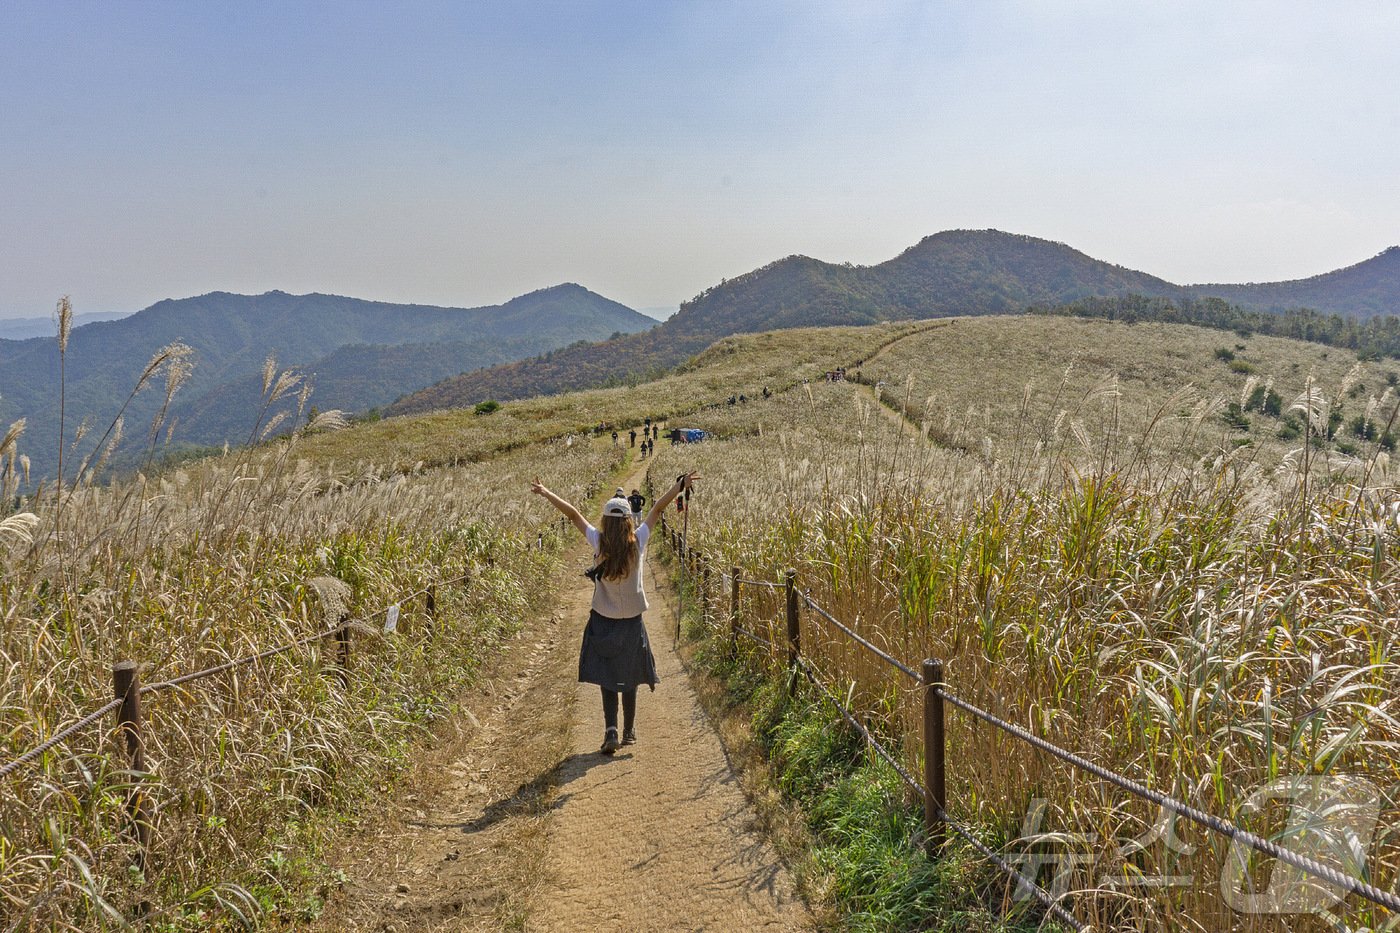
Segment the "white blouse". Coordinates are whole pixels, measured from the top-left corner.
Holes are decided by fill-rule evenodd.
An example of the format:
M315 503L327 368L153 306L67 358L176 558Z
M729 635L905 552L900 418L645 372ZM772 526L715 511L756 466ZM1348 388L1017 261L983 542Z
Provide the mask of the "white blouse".
M644 589L644 576L645 548L650 536L650 528L644 524L634 529L639 551L637 561L630 574L618 580L599 579L595 584L591 608L602 616L618 619L630 618L641 615L648 607ZM585 533L588 542L594 550L594 564L600 559L600 532L589 523Z

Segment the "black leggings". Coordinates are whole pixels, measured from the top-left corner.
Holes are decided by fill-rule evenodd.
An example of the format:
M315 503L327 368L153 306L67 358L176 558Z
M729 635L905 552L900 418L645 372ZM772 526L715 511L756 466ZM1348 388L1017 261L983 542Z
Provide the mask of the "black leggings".
M616 729L618 724L618 702L619 692L605 688L601 688L605 727L609 729ZM635 722L636 702L636 688L621 693L625 730L632 730Z

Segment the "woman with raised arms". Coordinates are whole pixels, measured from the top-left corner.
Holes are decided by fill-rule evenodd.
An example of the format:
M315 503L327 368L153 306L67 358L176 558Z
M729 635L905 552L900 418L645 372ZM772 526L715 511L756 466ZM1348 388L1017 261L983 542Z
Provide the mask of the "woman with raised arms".
M600 752L610 756L622 745L635 744L636 687L644 683L654 690L659 681L642 616L648 606L644 590L645 549L652 529L669 505L699 478L694 471L681 475L667 492L658 497L642 522L634 528L629 500L620 496L611 497L603 506L600 528L593 527L576 507L545 487L536 477L530 491L545 498L572 522L585 537L594 552L594 566L585 573L594 583L590 615L584 632L580 654L578 680L601 687L605 732ZM619 697L624 712L621 736L618 728Z

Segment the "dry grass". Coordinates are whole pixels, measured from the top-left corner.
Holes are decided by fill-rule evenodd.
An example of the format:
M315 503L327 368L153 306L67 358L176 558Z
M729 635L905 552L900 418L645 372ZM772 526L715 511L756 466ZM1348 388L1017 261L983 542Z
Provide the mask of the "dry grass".
M469 576L467 584L439 586L437 621L427 619L421 596L404 602L397 636L357 635L352 669L344 685L334 673L334 644L314 645L177 690L147 697L147 787L154 804L154 843L144 871L133 871L123 809L128 780L106 722L0 782L0 914L19 927L108 928L139 911L155 922L199 927L215 918L248 918L279 902L281 885L306 867L294 847L298 825L337 801L370 789L402 758L405 738L447 712L489 647L549 592L536 584L555 560L556 540L547 525L543 551L519 491L535 470L547 470L560 491L583 500L595 491L619 462L619 453L590 444L546 444L469 466L403 474L365 467L342 473L301 459L299 439L165 475L103 487L87 483L63 489L61 514L52 491L36 499L25 537L12 533L0 586L0 661L6 673L0 695L1 762L38 742L111 697L110 664L119 659L137 660L148 683L258 652L323 629L335 620L341 602L371 629L383 627L382 608L431 581Z
M1109 397L1092 390L1104 377L1094 373L1065 394L1080 393L1079 429L1056 436L1036 431L1053 407L1034 389L1028 396L984 360L998 333L1014 334L1017 322L977 320L896 343L887 354L918 370L914 346L928 347L923 370L942 374L942 397L975 401L980 424L998 432L989 449L955 450L926 440L930 423L897 429L862 389L820 385L788 392L761 410L714 412L699 422L733 439L663 452L654 469L663 478L695 466L707 477L689 519L692 539L718 562L773 581L790 565L818 602L906 661L942 657L954 691L1096 761L1224 816L1248 820L1239 807L1251 791L1278 775L1351 773L1389 790L1400 767L1400 736L1392 708L1400 672L1389 634L1400 607L1395 487L1388 457L1371 446L1361 459L1280 447L1271 461L1211 436L1212 398L1157 418L1145 442L1124 411L1152 412L1179 394L1139 359L1133 363L1142 388ZM1284 930L1375 927L1386 918L1350 903L1335 919L1239 915L1227 907L1218 888L1225 845L1179 826L1194 853L1187 859L1158 843L1131 857L1114 842L1142 837L1159 815L957 714L951 714L955 813L994 839L1015 839L1033 798L1049 800L1043 831L1064 833L1059 850L1088 856L1073 876L1077 912L1103 929ZM803 646L889 736L903 736L911 765L917 758L918 697L894 674L805 614ZM1381 887L1393 886L1400 861L1393 800L1386 801L1369 868ZM756 589L745 598L745 618L781 643L781 609L773 595ZM1318 359L1312 387L1326 399L1347 398L1351 361ZM1079 322L1034 320L1036 347L1079 346ZM1160 870L1194 875L1190 885L1157 890L1133 883ZM1306 346L1266 347L1251 337L1260 360L1322 353ZM1066 361L1048 352L1016 372L1062 372ZM1177 328L1153 334L1138 327L1121 330L1160 346ZM958 356L948 342L954 331L975 334ZM1110 357L1119 352L1101 333L1094 344ZM1200 349L1221 337L1188 333ZM1088 416L1108 408L1118 420Z
M355 431L307 438L300 453L314 463L347 465L364 462L389 470L472 462L550 439L588 434L603 422L621 427L640 426L646 416L669 422L723 401L731 394L760 395L764 385L779 390L877 350L884 344L928 325L892 324L874 327L804 329L723 338L675 374L636 386L594 390L503 403L493 414L478 416L469 409L390 419L358 427Z
M1278 439L1284 420L1259 412L1244 412L1249 428L1230 427L1221 416L1230 402L1244 406L1255 389L1272 390L1289 403L1310 384L1336 390L1359 361L1351 351L1291 340L1174 324L1125 324L1098 320L1031 316L960 319L893 344L863 367L865 382L885 381L884 396L900 408L907 404L914 422L926 422L937 441L1009 462L1017 451L1051 447L1078 432L1131 449L1146 441L1147 453L1162 463L1189 464L1192 459L1247 445L1251 455L1270 468L1299 443ZM1349 384L1343 397L1330 400L1344 419L1364 413L1371 398L1380 400L1387 388L1382 366L1372 365ZM1198 429L1188 435L1161 429L1162 421L1203 414ZM1385 400L1381 423L1394 407L1393 395ZM1086 452L1096 460L1102 452L1097 447ZM1344 427L1337 436L1345 443L1350 439Z

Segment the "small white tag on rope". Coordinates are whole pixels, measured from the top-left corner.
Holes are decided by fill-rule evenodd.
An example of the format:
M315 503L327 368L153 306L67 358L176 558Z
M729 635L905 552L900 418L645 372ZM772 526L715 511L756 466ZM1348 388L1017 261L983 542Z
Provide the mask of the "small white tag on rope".
M386 634L392 633L396 631L400 613L400 608L399 604L392 604L387 611L383 631Z

